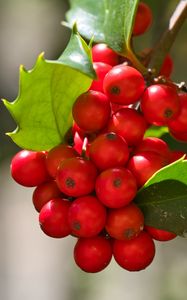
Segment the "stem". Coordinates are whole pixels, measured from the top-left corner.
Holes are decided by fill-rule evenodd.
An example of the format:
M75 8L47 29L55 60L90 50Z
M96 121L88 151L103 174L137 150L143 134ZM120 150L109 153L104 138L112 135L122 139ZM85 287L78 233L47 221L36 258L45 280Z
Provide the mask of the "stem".
M169 51L172 46L177 35L186 18L187 18L187 1L185 0L181 0L178 4L173 14L170 19L168 26L168 27L164 33L161 37L161 38L154 48L151 58L150 65L154 72L154 75L158 75L162 64L165 57Z
M135 66L143 75L145 75L147 74L147 70L145 66L143 65L132 51L128 51L128 54L127 52L126 56L132 63L134 67Z

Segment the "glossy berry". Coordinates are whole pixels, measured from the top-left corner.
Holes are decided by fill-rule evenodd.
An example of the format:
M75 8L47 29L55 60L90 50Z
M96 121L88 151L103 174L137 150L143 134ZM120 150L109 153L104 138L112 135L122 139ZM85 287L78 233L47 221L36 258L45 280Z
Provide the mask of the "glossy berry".
M167 55L166 56L161 67L160 71L160 75L162 75L166 77L170 77L173 70L173 61L170 55L169 54Z
M47 171L46 164L46 154L43 152L37 152L25 150L20 150L13 158L11 164L11 174L14 180L21 185L28 187L33 187L39 185L48 180L49 180L49 175Z
M71 228L72 234L79 237L89 237L96 236L104 228L106 220L106 210L104 206L102 204L96 197L92 196L86 196L75 199L74 201L73 201L69 211L69 217L68 215L69 224Z
M42 208L39 215L39 220L41 228L44 232L48 236L56 238L60 238L65 237L69 235L71 231L68 221L68 212L71 204L68 200L59 198L57 199L53 199L46 203Z
M170 133L173 138L179 141L183 142L187 142L187 132L175 132L170 130Z
M40 212L41 208L49 201L52 199L60 197L62 193L61 192L57 186L56 182L52 180L50 181L44 182L44 183L36 187L33 193L33 197L32 198L35 209L39 212Z
M110 132L111 133L102 134L97 137L91 144L89 150L90 158L99 170L104 170L109 168L116 167L124 166L125 164L128 160L129 156L129 152L127 144L125 140L117 134Z
M97 237L87 238L80 238L77 242L74 249L74 258L76 263L82 270L86 272L93 273L101 271L106 268L106 266L110 263L112 256L112 249L110 241L100 236L95 236Z
M80 95L75 102L72 109L72 114L75 121L80 128L86 132L90 133L99 131L105 127L109 119L111 113L111 109L109 100L106 95L100 92L91 90L86 93Z
M130 204L122 208L110 209L107 214L106 226L105 227L109 235L114 238L120 240L128 240L134 238L139 235L142 230L143 230L144 224L144 217L141 211L134 203L130 203Z
M162 156L157 153L149 151L144 151L146 152L140 152L131 157L128 163L127 167L132 173L136 179L138 187L139 187L143 186L150 177L157 171L163 167L168 163L168 160L166 159Z
M140 2L138 6L137 13L135 19L135 21L133 29L133 35L136 36L140 35L146 32L149 28L152 22L153 16L152 17L152 12L149 6L146 4L142 2Z
M89 194L90 193L94 190L95 182L97 174L97 170L93 163L90 161L80 157L74 157L76 158L72 158L64 160L60 165L57 172L56 179L57 184L60 190L66 195L74 197L77 197Z
M93 46L92 51L92 56L93 62L102 62L110 65L113 66L117 65L119 61L118 54L113 50L109 48L106 44L102 43L101 43Z
M183 151L178 150L175 150L171 151L170 159L170 163L174 162L179 159L183 157L185 155L186 157L186 153Z
M95 62L94 64L93 62L93 67L96 73L97 77L97 79L93 80L92 85L91 83L90 90L92 90L99 91L103 93L104 92L103 87L103 82L106 75L112 68L112 66L108 64L100 62Z
M66 144L61 144L53 148L48 152L46 161L47 169L51 177L55 178L57 171L58 168L61 162L66 159L78 156L77 152L70 146Z
M185 135L187 132L187 94L185 93L181 93L180 95L179 93L180 107L180 112L176 118L168 122L168 126L171 132L177 133L182 133Z
M152 238L159 241L168 241L174 239L176 236L177 235L171 232L155 228L151 226L145 226L145 230L149 233Z
M146 119L148 123L160 126L163 125L167 125L169 121L174 119L175 118L176 118L180 111L180 103L178 95L175 89L169 86L162 84L158 84L156 85L152 85L147 88L144 93L142 97L141 104L141 108L145 118Z
M122 168L114 168L108 169L104 171L97 177L96 184L95 188L97 196L102 203L106 206L112 208L118 208L124 206L128 204L132 201L135 196L137 191L137 187L136 180L132 174L129 170L121 167Z
M128 145L132 146L136 145L141 142L142 139L147 128L147 124L143 116L138 112L134 109L130 108L122 108L112 115L109 121L108 126L108 131L114 132L118 134L123 137L126 141Z
M135 238L131 240L125 240L123 241L115 240L113 244L113 254L116 261L121 267L129 271L139 271L144 269L150 265L155 255L155 246L153 241L149 234L147 232L143 231Z
M116 103L124 105L130 104L134 103L139 100L145 88L145 84L144 79L142 75L139 71L132 67L121 64L112 68L107 74L104 79L103 85L105 94L108 96L112 103Z
M141 141L134 150L134 154L136 153L149 151L154 152L162 156L167 160L170 161L170 158L171 152L166 142L163 140L159 138L155 137L146 137Z

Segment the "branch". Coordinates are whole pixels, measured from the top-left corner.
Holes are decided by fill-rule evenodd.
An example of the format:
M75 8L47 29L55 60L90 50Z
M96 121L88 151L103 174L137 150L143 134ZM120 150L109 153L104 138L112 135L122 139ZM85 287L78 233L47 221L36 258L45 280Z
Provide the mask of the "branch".
M169 24L167 29L161 37L161 38L154 48L151 58L150 63L150 68L153 69L154 75L158 75L162 64L165 57L169 51L172 46L179 31L184 22L187 17L187 1L185 0L181 0L177 6L173 14L170 19Z

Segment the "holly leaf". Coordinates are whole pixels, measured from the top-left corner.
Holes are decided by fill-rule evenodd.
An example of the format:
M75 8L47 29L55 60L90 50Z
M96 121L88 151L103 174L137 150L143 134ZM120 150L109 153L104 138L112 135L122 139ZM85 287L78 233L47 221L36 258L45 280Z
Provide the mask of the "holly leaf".
M154 137L161 138L162 136L163 135L167 133L168 133L168 127L160 126L155 126L153 125L149 127L146 131L144 137Z
M21 65L20 72L20 81L19 94L16 100L12 104L5 99L4 104L18 125L15 131L8 134L16 144L22 148L37 151L50 149L63 141L65 134L72 124L72 116L71 114L72 106L77 97L88 89L91 84L92 78L96 77L92 65L90 49L74 28L72 36L68 45L61 57L55 61L45 60L42 53L38 58L35 66L32 70L26 71Z
M76 20L76 22L80 33L89 40L93 36L95 42L103 42L109 45L111 48L120 53L126 53L131 52L130 47L130 40L132 32L134 21L135 16L139 0L102 0L98 1L88 0L70 0L70 6L71 8L66 15L66 17L71 27Z
M140 208L143 212L145 217L145 224L151 226L161 229L170 231L182 236L186 236L187 232L187 161L182 159L181 159L167 166L155 173L139 191L136 196L135 201Z

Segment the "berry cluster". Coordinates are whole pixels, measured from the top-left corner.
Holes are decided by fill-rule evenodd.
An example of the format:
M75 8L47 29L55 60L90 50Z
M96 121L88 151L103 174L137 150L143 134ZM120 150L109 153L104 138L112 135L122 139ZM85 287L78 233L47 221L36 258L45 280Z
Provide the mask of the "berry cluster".
M176 237L176 234L144 225L144 216L140 209L133 201L137 192L154 173L182 156L182 152L171 151L166 143L161 139L153 137L144 138L145 132L151 124L158 126L167 126L174 137L183 141L187 141L187 101L186 94L180 94L174 86L166 84L149 84L139 71L125 62L111 49L104 44L96 44L92 50L94 66L98 79L94 80L89 90L77 98L72 109L74 124L66 136L66 143L57 146L45 152L38 152L23 150L16 154L12 160L11 169L12 177L20 184L27 187L36 187L33 193L33 203L35 208L39 213L39 220L41 228L49 237L61 238L71 235L78 238L74 249L74 258L77 265L86 272L97 272L102 270L110 263L112 256L121 267L130 271L137 271L146 268L153 260L155 253L155 246L153 239L164 241L170 240ZM146 31L151 22L151 14L148 8L149 20L143 29L135 23L133 35L137 35ZM148 7L141 2L137 17L141 19L141 10ZM164 65L162 71L164 75Z

